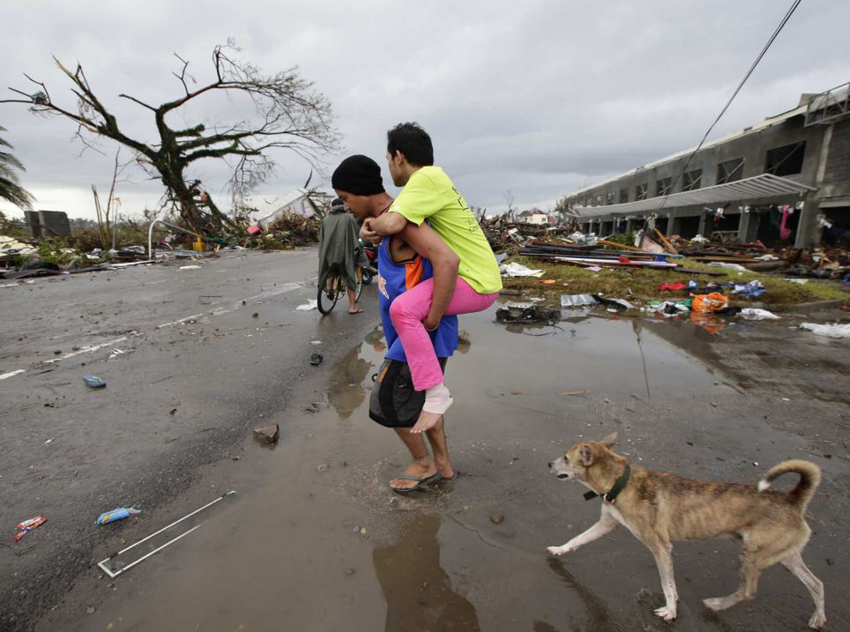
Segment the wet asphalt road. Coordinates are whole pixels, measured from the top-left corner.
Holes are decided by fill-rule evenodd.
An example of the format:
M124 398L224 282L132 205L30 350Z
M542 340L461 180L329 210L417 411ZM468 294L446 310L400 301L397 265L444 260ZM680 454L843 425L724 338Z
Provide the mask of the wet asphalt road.
M264 253L227 253L218 258L63 277L47 277L0 289L0 432L2 439L0 466L0 527L5 535L0 546L0 630L30 630L38 616L58 603L80 573L92 567L92 549L108 535L92 525L98 514L122 506L139 506L147 516L161 505L186 495L196 479L199 466L240 454L239 443L264 417L284 408L293 388L314 371L307 358L318 349L330 357L367 331L369 314L349 317L344 308L320 321L318 311L296 312L295 307L315 297L316 250ZM12 539L17 523L42 512L49 521L16 544ZM107 381L107 388L94 391L83 384L83 374L92 373ZM366 288L363 299L375 315L373 289Z
M826 585L828 630L850 627L846 577L850 470L848 395L850 388L850 345L788 328L801 319L836 319L842 314L786 315L777 323L715 323L709 331L688 321L620 318L604 311L571 313L558 329L494 325L492 312L461 318L467 341L448 365L447 380L456 400L447 420L451 454L461 476L405 498L388 492L387 483L408 461L394 434L369 421L365 412L372 378L385 349L371 295L364 298L367 315L350 318L341 311L327 319L291 310L314 293L306 252L208 261L202 270L146 271L172 281L187 273L207 275L175 287L168 301L221 293L221 315L196 316L197 321L155 329L163 318L149 320L132 353L115 356L104 346L94 367L110 386L95 394L78 385L84 359L74 356L42 376L33 359L3 357L3 372L23 366L36 378L53 380L55 393L24 385L25 373L0 382L0 393L19 402L11 418L4 405L3 433L24 437L12 420L25 417L34 441L19 440L14 467L2 464L0 491L14 495L11 523L43 511L51 520L14 548L2 548L3 614L21 612L12 629L63 630L462 630L601 631L664 630L803 630L813 607L802 585L778 567L764 573L757 599L716 615L705 610L699 600L730 593L737 585L737 544L723 540L675 544L674 555L680 600L678 621L670 627L651 615L662 600L657 572L648 551L623 530L558 560L549 559L544 547L561 544L596 521L599 503L582 501L582 488L548 475L546 464L578 439L620 432L619 452L646 467L701 478L755 483L771 465L787 458L806 458L823 467L824 480L807 513L814 535L803 556ZM237 492L181 528L198 530L113 580L96 569L95 563L232 489ZM90 524L100 511L133 502L144 509L142 515L98 530ZM271 450L250 438L250 427L261 420L281 423L281 442ZM61 437L68 448L52 470L33 468ZM318 338L327 361L316 370L303 364ZM110 312L134 309L109 302L107 292L93 310ZM85 433L60 420L98 419ZM203 311L169 309L172 321ZM250 300L242 308L240 291L250 297L264 291L282 292ZM271 282L266 274L267 260L280 262ZM53 353L47 338L38 358ZM29 600L35 610L11 609ZM56 415L66 404L75 413Z

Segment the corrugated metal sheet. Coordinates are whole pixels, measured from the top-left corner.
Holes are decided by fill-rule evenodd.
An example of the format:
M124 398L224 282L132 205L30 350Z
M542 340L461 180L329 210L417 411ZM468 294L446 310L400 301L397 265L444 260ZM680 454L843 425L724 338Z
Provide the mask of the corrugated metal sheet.
M682 207L702 205L708 206L728 203L753 201L766 198L796 194L801 195L816 189L795 181L770 174L764 174L738 181L660 197L655 197L633 202L593 207L574 206L573 210L583 219L591 219L604 216L658 211L662 207L666 210Z

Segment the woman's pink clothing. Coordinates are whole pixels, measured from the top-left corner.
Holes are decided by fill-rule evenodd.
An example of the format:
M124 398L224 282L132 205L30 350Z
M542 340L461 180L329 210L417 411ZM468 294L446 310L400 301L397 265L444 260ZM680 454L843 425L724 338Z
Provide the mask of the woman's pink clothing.
M412 376L415 390L423 391L443 382L443 374L434 350L433 344L422 321L426 318L430 310L433 294L433 278L422 282L395 298L390 307L390 315L394 326L401 340ZM458 277L454 294L446 310L445 315L457 315L482 311L493 305L498 297L498 293L483 295L476 292L465 280Z

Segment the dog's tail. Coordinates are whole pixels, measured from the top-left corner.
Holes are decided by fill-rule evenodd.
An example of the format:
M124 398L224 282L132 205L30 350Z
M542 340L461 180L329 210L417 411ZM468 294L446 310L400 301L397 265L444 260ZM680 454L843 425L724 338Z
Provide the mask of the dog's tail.
M801 476L796 487L788 493L792 501L796 505L804 512L821 481L821 472L818 466L808 461L795 459L782 462L770 469L765 476L757 485L760 492L769 489L775 479L787 473L797 473Z

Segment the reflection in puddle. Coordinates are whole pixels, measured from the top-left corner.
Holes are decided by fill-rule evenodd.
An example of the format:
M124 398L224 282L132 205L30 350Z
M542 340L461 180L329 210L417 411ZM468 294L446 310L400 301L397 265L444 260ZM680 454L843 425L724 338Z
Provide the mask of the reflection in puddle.
M385 632L435 632L444 630L473 631L481 630L475 608L466 598L452 590L450 578L440 564L440 549L437 536L441 521L439 516L420 515L403 525L396 542L388 547L376 548L373 552L374 569L387 603Z
M562 560L555 558L550 558L547 563L559 580L569 588L571 593L579 597L586 610L587 620L585 624L576 628L586 632L623 632L627 629L615 621L610 610L605 603L585 586L574 578L567 569ZM541 630L547 629L542 627L534 629Z
M366 339L366 343L355 347L332 367L326 388L328 401L334 408L341 419L349 419L354 411L365 401L367 391L364 386L370 371L376 365L371 361L363 358L362 355L367 344L379 353L385 348L382 332L373 331Z

